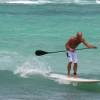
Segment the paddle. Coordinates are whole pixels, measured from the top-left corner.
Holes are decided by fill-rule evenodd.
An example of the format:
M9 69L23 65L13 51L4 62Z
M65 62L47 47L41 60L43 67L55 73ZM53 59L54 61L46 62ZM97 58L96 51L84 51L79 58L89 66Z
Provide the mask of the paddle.
M48 52L41 50L36 50L35 53L35 55L40 56L47 54L53 53L66 52L66 50L58 51L52 52ZM79 48L81 49L77 49L75 50L79 50L90 49L95 49L93 48Z

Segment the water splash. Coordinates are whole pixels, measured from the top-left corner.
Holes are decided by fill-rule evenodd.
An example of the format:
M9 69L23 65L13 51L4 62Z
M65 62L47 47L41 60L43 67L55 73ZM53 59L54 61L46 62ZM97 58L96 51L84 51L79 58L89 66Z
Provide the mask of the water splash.
M14 74L18 74L22 77L26 78L31 76L34 75L38 74L39 75L47 76L47 74L51 72L51 68L45 61L45 63L40 61L36 58L32 58L34 59L29 59L26 61L14 71Z

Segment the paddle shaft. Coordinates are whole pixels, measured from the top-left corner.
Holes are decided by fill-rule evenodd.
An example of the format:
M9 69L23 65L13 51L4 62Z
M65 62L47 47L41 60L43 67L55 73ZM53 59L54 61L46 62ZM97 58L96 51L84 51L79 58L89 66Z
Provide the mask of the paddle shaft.
M46 53L57 53L62 52L66 52L66 50L61 50L63 51L59 51L49 52ZM79 50L90 49L94 49L92 48L79 48L81 49L77 49L75 50Z
M47 54L53 53L66 52L66 50L59 51L49 52L44 51L40 50L38 50L34 53L38 56L41 56ZM81 49L77 49L75 50L79 50L90 49L94 49L92 48L79 48Z

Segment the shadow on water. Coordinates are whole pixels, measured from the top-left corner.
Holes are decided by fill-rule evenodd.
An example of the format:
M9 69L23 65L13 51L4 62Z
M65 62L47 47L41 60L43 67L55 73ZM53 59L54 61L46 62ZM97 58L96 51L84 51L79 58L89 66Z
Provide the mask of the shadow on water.
M96 92L100 93L100 84L98 83L90 83L92 84L86 83L88 84L79 84L75 87L78 89L84 91L92 92Z

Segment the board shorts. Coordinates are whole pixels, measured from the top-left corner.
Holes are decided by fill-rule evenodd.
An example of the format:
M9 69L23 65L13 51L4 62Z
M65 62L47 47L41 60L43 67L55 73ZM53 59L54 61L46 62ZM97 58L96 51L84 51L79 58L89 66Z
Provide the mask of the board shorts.
M67 51L67 55L68 61L69 62L77 63L78 61L76 52Z

